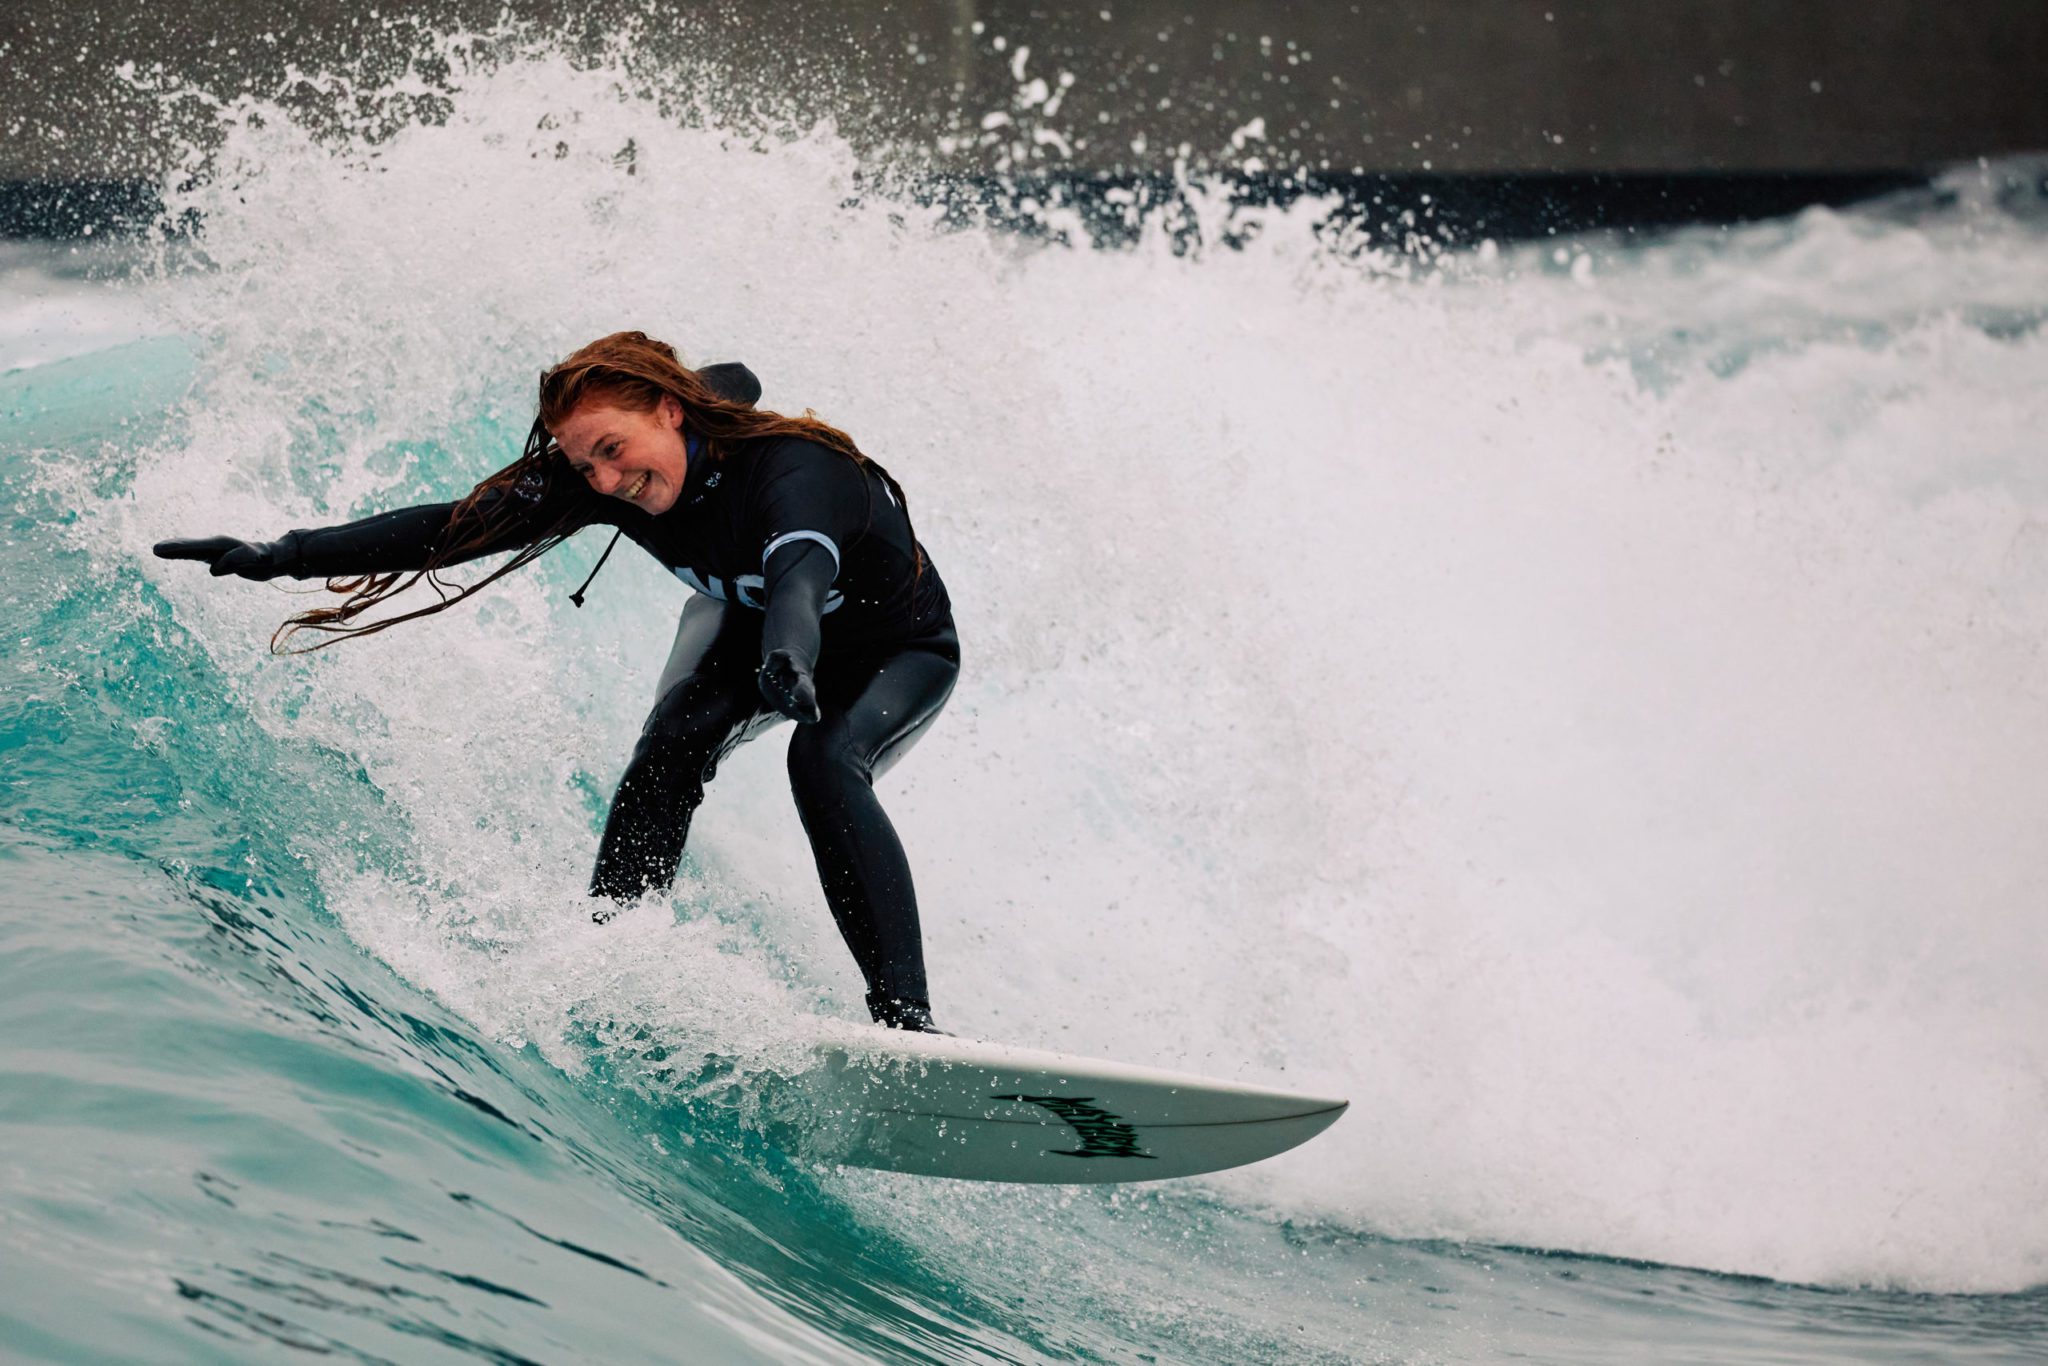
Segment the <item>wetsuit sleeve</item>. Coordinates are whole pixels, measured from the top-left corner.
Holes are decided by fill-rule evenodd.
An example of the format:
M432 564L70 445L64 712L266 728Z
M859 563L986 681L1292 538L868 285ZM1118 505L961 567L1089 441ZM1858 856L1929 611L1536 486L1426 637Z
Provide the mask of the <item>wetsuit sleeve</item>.
M277 542L285 572L297 578L328 578L423 569L449 528L457 503L445 502L394 510L342 525L290 531ZM563 464L525 485L486 494L477 509L493 527L489 535L441 561L452 565L529 545L566 520L571 530L605 519L595 501L587 496L573 473Z
M764 658L778 649L791 649L807 664L814 667L820 642L821 620L832 584L838 577L846 552L866 529L871 494L866 471L852 458L808 442L790 441L763 455L761 472L751 492L748 521L760 539L766 603L762 645Z
M293 529L278 540L289 575L296 578L332 577L423 568L435 544L446 529L456 503L440 503L395 510L353 522L330 527Z

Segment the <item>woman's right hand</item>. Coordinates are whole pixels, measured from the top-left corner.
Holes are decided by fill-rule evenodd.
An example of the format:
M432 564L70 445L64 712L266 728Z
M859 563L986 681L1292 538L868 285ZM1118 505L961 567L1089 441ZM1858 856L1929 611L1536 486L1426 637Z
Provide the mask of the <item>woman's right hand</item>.
M233 575L262 582L289 573L292 556L283 542L248 542L224 536L205 538L170 539L156 543L152 551L157 557L172 560L198 560L209 564L211 574L217 577Z

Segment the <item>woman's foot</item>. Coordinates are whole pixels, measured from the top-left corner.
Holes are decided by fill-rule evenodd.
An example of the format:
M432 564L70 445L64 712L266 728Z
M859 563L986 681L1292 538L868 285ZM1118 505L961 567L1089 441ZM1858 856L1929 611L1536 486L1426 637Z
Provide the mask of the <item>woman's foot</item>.
M939 1035L948 1035L948 1031L937 1028L933 1021L929 1003L922 1001L905 1001L892 998L878 998L871 993L868 998L868 1004L873 1020L885 1028Z

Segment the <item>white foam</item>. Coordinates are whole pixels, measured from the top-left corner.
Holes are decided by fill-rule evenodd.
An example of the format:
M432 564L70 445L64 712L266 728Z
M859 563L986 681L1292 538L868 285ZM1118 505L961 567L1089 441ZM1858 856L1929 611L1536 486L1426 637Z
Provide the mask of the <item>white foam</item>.
M1274 214L1249 250L1179 258L1159 236L1118 254L1043 248L848 206L857 163L828 129L785 141L673 126L607 74L546 57L468 76L445 123L333 151L277 117L230 126L216 187L196 192L217 273L165 296L174 325L207 341L203 396L117 515L131 551L158 535L276 531L376 508L422 483L390 456L393 442L460 465L448 491L511 457L474 436L480 414L521 428L533 373L594 334L644 325L698 360L746 359L775 408L817 408L893 468L957 601L967 668L946 718L885 784L919 876L937 1008L955 1029L1350 1095L1352 1116L1301 1153L1217 1183L1229 1199L1382 1231L1557 1246L1803 1279L2000 1290L2048 1276L2048 947L2039 931L2048 753L2039 722L2048 565L2038 439L2048 415L2048 348L2035 331L1997 340L1963 320L1982 295L2048 306L2048 250L2034 233L1829 216L1603 254L1593 271L1518 249L1411 279L1329 259L1298 212ZM771 740L729 762L699 820L681 927L657 906L595 930L577 894L595 841L587 789L607 794L636 730L680 597L651 565L611 566L580 615L561 596L592 545L470 607L289 665L259 654L281 601L174 566L150 571L272 728L360 762L405 824L398 871L353 857L348 832L307 832L335 909L357 939L500 1037L534 1040L572 1067L580 1025L638 1021L703 1052L768 1049L813 1005L855 1016L859 986L821 905ZM919 1187L896 1195L927 1230L944 1227L943 1197Z
M151 335L146 307L109 283L119 278L130 252L120 243L59 244L29 241L0 241L0 375L99 351Z

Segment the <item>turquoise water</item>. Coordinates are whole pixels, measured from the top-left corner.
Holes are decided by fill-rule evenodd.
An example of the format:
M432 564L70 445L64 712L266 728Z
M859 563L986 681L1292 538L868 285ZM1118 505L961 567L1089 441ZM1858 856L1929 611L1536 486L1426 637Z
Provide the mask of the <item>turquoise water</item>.
M1242 253L1037 246L846 202L859 160L824 129L756 148L546 56L470 74L446 121L354 143L229 111L211 178L180 192L208 227L173 259L17 243L0 260L0 574L0 791L0 1344L26 1360L274 1360L289 1348L358 1360L1991 1361L2038 1360L2048 1336L2048 953L2039 930L2048 502L2037 443L2048 417L2048 244L2031 201L1964 175L1943 195L1643 244L1484 249L1438 263L1332 256L1297 214L1274 214ZM970 665L947 719L888 781L919 874L940 1019L965 1032L1351 1096L1351 1115L1297 1154L1214 1179L1076 1192L957 1185L821 1166L763 1104L818 1017L857 1018L860 990L818 899L770 739L722 772L674 895L592 927L580 883L681 597L653 566L616 556L581 613L564 601L599 549L578 541L468 609L298 661L262 650L290 597L147 559L160 535L276 532L466 488L517 445L536 368L589 335L631 322L671 334L692 360L746 359L778 407L816 406L890 460L959 601Z

